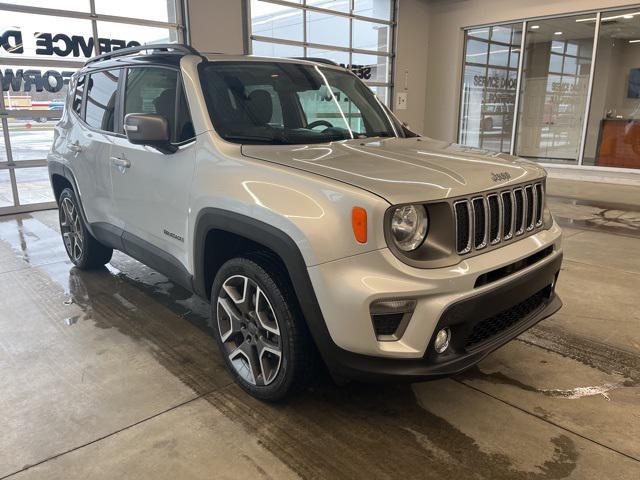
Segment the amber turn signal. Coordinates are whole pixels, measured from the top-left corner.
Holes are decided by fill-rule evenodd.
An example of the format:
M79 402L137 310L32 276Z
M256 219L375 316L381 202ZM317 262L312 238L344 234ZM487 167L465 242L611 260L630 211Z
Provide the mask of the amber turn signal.
M352 210L352 227L354 234L355 238L358 242L363 244L367 242L367 213L365 209L361 207L354 207Z

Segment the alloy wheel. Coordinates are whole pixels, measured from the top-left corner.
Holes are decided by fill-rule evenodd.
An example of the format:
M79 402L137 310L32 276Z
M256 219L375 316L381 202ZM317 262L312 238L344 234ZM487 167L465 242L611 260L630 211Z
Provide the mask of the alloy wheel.
M69 197L65 197L61 202L60 213L60 225L65 247L70 257L74 262L78 262L83 253L84 245L84 236L80 216L77 208Z
M243 275L233 275L225 280L218 296L216 312L218 329L225 352L238 375L250 384L260 386L269 385L276 377L280 369L282 358L282 343L278 321L274 310L266 294L255 281Z

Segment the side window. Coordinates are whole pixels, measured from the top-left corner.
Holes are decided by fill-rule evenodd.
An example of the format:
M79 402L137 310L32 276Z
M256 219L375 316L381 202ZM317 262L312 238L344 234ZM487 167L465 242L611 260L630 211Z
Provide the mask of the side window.
M72 108L75 113L80 116L82 115L82 103L84 91L85 81L85 76L81 76L77 78L76 85L72 102Z
M111 70L93 73L88 78L85 118L86 123L92 127L105 131L113 132L115 125L115 113L117 94L117 88L120 69Z
M168 121L170 129L172 143L178 143L193 138L194 133L185 96L183 91L179 98L179 102L176 102L178 79L178 71L165 68L142 67L129 69L127 75L125 99L124 115L132 113L157 114L164 116Z

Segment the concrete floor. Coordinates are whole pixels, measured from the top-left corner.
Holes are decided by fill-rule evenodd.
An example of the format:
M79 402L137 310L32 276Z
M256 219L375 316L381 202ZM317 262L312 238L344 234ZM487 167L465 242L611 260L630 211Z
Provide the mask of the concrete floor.
M281 405L264 405L241 392L226 374L205 323L208 306L161 275L120 253L105 270L84 273L71 267L59 236L56 211L0 218L0 478L172 478L385 478L640 479L640 206L639 191L618 186L590 188L582 201L575 184L550 182L550 204L559 221L566 226L565 260L558 287L565 304L560 312L491 355L476 368L456 378L410 385L373 386L354 384L339 388L324 378L307 393Z

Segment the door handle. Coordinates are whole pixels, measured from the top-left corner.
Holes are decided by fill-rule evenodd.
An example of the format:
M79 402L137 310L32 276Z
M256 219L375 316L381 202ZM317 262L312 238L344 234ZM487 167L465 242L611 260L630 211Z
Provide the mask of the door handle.
M76 143L68 143L67 146L71 152L78 153L82 151L82 147L79 144L79 142L74 142Z
M121 169L128 168L132 165L131 164L130 161L123 157L110 157L111 160L113 165Z

